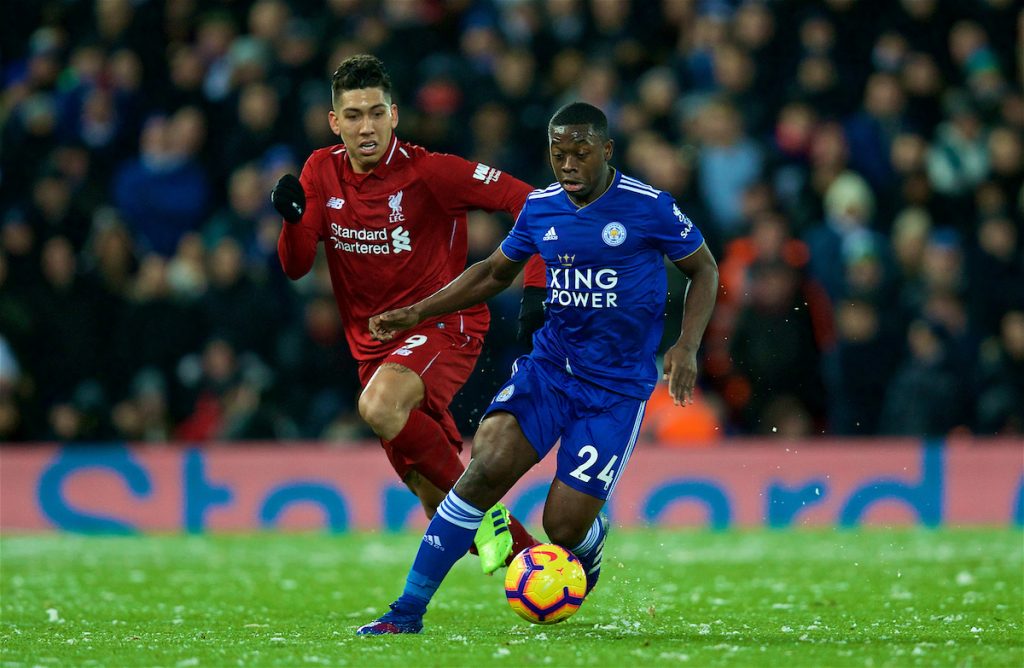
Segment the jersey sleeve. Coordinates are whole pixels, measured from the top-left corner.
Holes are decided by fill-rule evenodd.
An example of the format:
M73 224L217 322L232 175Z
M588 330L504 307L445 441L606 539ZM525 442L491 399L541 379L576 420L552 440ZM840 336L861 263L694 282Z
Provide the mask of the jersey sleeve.
M316 257L317 245L321 239L324 221L324 204L316 186L316 172L323 163L312 156L306 161L299 178L306 197L305 213L297 223L282 222L282 228L278 241L278 254L282 268L287 276L294 280L304 276L312 267Z
M518 216L527 196L534 189L527 184L486 164L471 162L455 155L431 153L423 159L419 168L422 176L439 201L451 211L483 210L488 212L505 211L514 217Z
M704 242L704 238L701 232L681 210L672 196L666 193L662 193L655 203L655 208L651 230L652 243L657 248L673 262L684 258L696 251Z
M514 262L525 262L532 255L539 252L529 233L528 225L529 211L529 205L527 201L520 212L511 231L499 247L503 254Z

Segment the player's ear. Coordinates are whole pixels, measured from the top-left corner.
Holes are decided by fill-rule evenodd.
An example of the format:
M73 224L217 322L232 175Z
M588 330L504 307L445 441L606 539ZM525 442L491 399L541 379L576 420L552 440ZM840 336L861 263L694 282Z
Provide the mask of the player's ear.
M335 135L341 137L339 120L333 109L328 112L329 125L332 131Z
M604 145L603 151L604 153L604 159L606 162L610 161L613 154L614 145L614 141L612 139L608 139Z
M397 127L399 118L398 109L397 104L391 103L391 127L393 130Z

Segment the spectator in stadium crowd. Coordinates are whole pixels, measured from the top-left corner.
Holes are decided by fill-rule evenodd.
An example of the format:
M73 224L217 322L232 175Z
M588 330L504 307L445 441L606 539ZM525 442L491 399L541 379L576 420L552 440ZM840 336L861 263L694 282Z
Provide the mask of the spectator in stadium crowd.
M114 188L114 201L143 251L157 253L165 257L171 256L184 233L198 229L206 212L210 186L205 171L192 155L194 147L185 142L186 121L180 110L174 118L155 116L146 121L140 140L140 157L122 165L115 177Z
M977 384L980 389L975 410L982 433L1020 434L1024 428L1024 310L1008 310L1003 317L998 335L985 341L981 349L980 376Z
M879 433L906 436L936 436L948 433L951 429L960 425L965 413L965 396L955 369L950 362L947 338L942 328L925 320L920 319L912 322L907 331L907 340L910 356L897 370L886 392L880 420Z
M227 340L237 351L254 353L261 358L268 358L274 347L280 323L272 317L278 310L271 296L247 273L241 246L238 241L230 237L224 237L212 248L208 260L209 285L199 300L199 307L205 319L204 328ZM261 327L253 327L256 322L266 322Z
M757 433L768 433L773 425L765 420L765 411L779 397L790 397L817 419L821 419L823 390L819 363L825 346L832 344L825 334L816 331L813 316L803 296L802 277L797 269L781 260L767 260L754 263L750 268L750 299L739 312L735 328L730 335L730 351L735 368L747 381L752 393L741 418L743 427Z
M697 125L702 145L699 160L700 193L707 204L711 221L719 236L726 239L733 238L743 233L740 203L743 191L760 177L763 160L762 151L754 140L746 135L740 113L732 103L723 98L707 103L700 112Z
M825 217L822 222L809 230L805 237L810 256L809 272L824 288L831 299L838 300L847 294L845 268L863 248L881 249L886 243L879 233L873 229L875 210L875 197L866 181L855 172L847 171L837 177L827 189L824 200Z
M289 388L284 397L285 407L288 413L295 416L302 435L308 438L317 438L332 430L331 426L341 421L360 422L355 408L360 388L355 362L347 352L342 324L330 293L313 295L305 301L301 317L286 325L279 342L279 383ZM364 426L361 433L352 434L368 437L373 433Z
M824 379L827 391L829 430L835 434L863 436L878 433L884 397L899 356L900 341L894 341L882 318L883 311L870 300L857 298L843 301L837 308L836 317L837 346L826 356L824 367Z
M94 379L101 367L96 352L100 347L101 336L100 323L95 317L97 310L96 293L79 272L79 260L71 243L64 236L53 236L43 243L40 256L41 282L29 297L33 316L34 342L28 363L37 386L37 396L46 406L55 401L66 401L77 386Z

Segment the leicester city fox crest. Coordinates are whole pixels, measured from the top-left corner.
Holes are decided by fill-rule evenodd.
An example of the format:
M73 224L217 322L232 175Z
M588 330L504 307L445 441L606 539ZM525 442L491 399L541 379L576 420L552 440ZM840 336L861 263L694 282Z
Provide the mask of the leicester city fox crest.
M602 238L605 244L613 247L621 245L626 239L627 234L625 226L618 222L610 222L602 229Z

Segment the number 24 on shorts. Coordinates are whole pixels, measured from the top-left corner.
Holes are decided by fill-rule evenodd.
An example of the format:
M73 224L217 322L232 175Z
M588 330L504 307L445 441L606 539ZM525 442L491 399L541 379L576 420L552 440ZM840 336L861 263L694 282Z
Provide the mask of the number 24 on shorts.
M592 477L587 471L595 465L599 456L598 450L592 445L584 445L579 451L577 456L584 461L576 468L569 474L585 483L590 481ZM604 482L604 488L606 491L614 480L615 474L614 466L618 458L618 455L613 455L608 463L597 475L597 479Z

